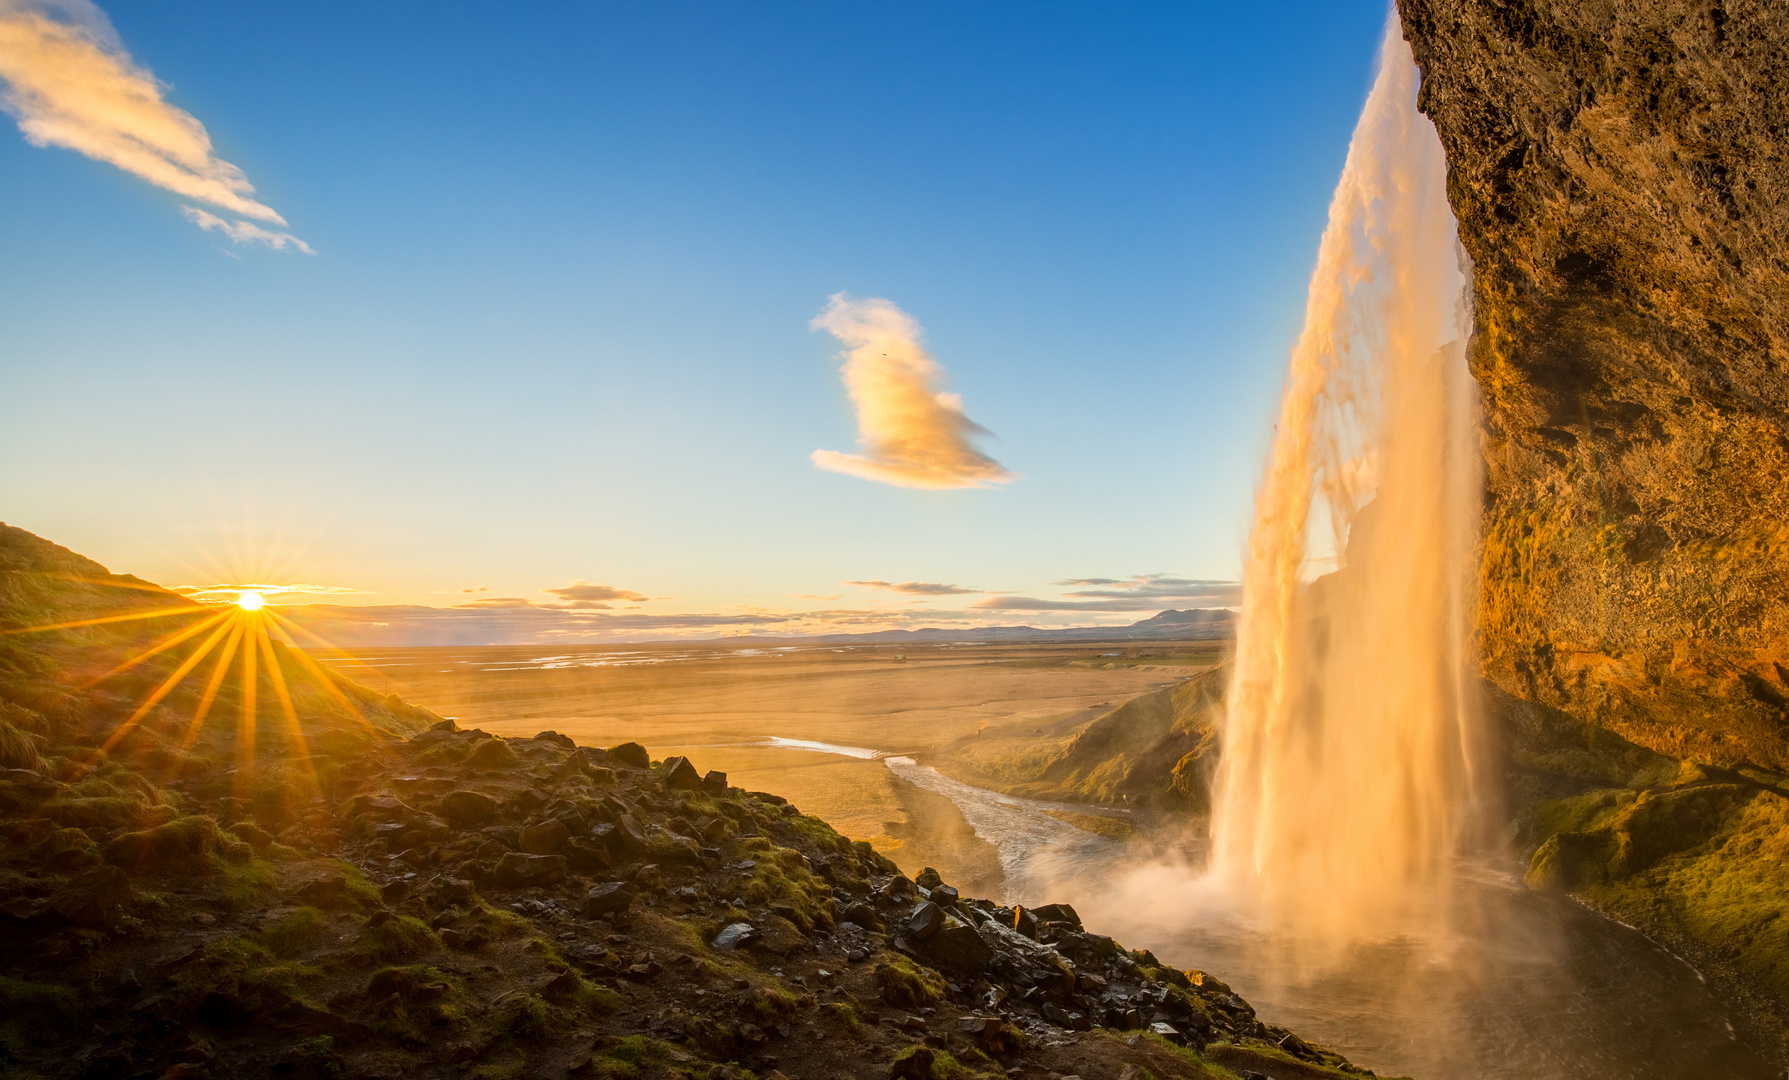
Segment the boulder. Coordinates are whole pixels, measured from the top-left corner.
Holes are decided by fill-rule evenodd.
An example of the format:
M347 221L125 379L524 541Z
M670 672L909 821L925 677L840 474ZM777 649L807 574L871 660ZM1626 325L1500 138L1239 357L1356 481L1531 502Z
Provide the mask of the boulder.
M478 768L497 769L513 768L520 762L514 751L504 739L492 737L481 741L468 756L465 760L466 765Z
M917 942L924 942L943 927L946 917L944 911L937 905L929 901L923 901L914 907L903 921L902 928L906 937Z
M915 883L920 887L929 890L939 887L943 884L943 880L939 872L932 867L926 865L914 879Z
M690 837L680 835L661 826L653 825L647 834L648 849L655 859L662 862L695 862L701 859L699 843Z
M612 864L607 848L591 839L583 837L575 837L566 843L561 852L567 859L568 865L574 872L589 875L598 874L610 868Z
M602 823L593 828L590 838L606 847L615 861L624 862L642 854L648 849L648 841L644 831L629 813L618 814L615 823Z
M570 750L575 749L576 745L572 739L555 731L547 730L538 733L533 737L535 741L546 742Z
M717 934L712 943L713 948L721 950L731 950L750 944L756 936L755 929L748 923L740 922L727 925Z
M849 922L870 930L880 932L885 929L885 925L879 914L871 904L859 902L848 907L840 914L842 921Z
M669 789L676 790L699 791L703 790L703 783L701 775L685 756L672 756L663 763L665 784Z
M929 1080L936 1057L935 1051L925 1045L919 1045L906 1049L892 1061L888 1073L889 1080Z
M920 947L926 959L942 970L965 976L977 976L987 971L995 955L993 950L974 928L954 919L924 939Z
M767 914L761 918L755 927L756 932L750 944L755 948L781 956L786 956L805 947L807 942L800 929L790 920L775 914Z
M728 789L727 774L721 771L711 770L702 777L702 787L706 792L716 795L724 795Z
M1013 928L1019 933L1032 940L1038 940L1039 934L1039 921L1036 916L1031 910L1021 906L1014 909Z
M635 742L627 742L607 749L607 756L613 763L637 769L645 769L650 767L650 758L646 748Z
M550 819L544 822L524 828L519 836L519 846L523 852L535 855L556 855L571 837L571 830L560 819Z
M1096 965L1116 957L1121 950L1111 937L1086 933L1071 933L1063 936L1056 943L1058 952L1072 960L1078 965Z
M493 873L494 878L499 885L510 887L538 887L554 883L564 879L568 870L565 857L557 855L535 855L519 852L508 852L499 861Z
M441 810L450 822L462 827L477 827L495 818L498 809L496 801L484 793L467 790L456 790L445 796L441 803Z
M580 906L580 914L587 918L606 917L625 912L639 891L633 885L623 882L611 881L593 886L586 894Z
M70 879L53 892L49 901L51 909L67 921L79 926L99 928L111 925L130 903L132 894L129 878L122 869L112 866L103 866L89 870Z
M1080 916L1071 905L1057 903L1044 905L1033 909L1032 913L1041 922L1055 922L1071 924L1077 932L1083 928Z

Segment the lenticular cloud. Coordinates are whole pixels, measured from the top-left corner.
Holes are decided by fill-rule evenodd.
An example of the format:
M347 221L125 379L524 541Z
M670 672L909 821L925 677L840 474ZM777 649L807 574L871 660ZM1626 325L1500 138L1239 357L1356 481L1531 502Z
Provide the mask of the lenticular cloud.
M885 298L856 300L841 292L832 296L826 309L812 321L813 328L827 330L847 346L842 374L858 416L860 455L817 449L811 456L816 467L898 486L931 489L980 487L1016 479L1014 474L972 446L972 437L989 433L964 414L960 397L941 390L947 373L919 343L922 331L915 319Z
M164 189L242 217L284 226L285 218L254 197L255 189L238 167L216 156L205 127L194 117L162 99L163 84L130 57L104 13L89 0L0 0L0 107L16 119L22 133L33 146L61 146L125 170ZM298 238L243 221L227 222L199 209L186 208L188 217L207 229L219 228L236 243L255 242L311 252Z

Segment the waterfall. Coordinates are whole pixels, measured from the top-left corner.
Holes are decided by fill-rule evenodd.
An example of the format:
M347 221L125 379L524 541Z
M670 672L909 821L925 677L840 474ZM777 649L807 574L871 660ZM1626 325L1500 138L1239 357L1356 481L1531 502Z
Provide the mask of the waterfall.
M1465 682L1479 495L1475 386L1465 371L1464 344L1471 327L1466 275L1446 194L1446 163L1434 126L1416 108L1418 73L1393 13L1381 50L1377 76L1352 138L1309 288L1305 323L1293 349L1269 466L1257 496L1212 826L1211 883L1264 921L1340 943L1400 931L1415 917L1410 901L1438 879L1461 836L1476 797L1470 701Z

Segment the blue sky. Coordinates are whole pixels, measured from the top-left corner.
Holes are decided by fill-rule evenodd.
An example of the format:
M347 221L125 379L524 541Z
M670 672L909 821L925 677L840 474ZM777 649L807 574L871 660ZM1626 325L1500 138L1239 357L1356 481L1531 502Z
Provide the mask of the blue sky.
M771 613L784 631L978 623L1117 623L1222 598L1204 586L1149 583L1235 578L1277 393L1331 191L1372 72L1383 5L1023 4L239 5L117 1L103 5L121 43L317 254L233 243L182 214L193 201L65 148L30 146L10 124L0 142L0 358L9 392L0 397L0 516L123 570L172 584L254 579L331 585L350 604L559 603L549 590L585 581L646 597L561 614L605 636L704 632L691 613ZM839 373L839 340L808 325L839 291L889 300L917 320L968 416L994 434L977 445L1019 479L979 490L914 490L814 468L813 450L852 451L859 429ZM928 594L846 582L932 583L979 591ZM1085 607L1000 609L1006 597Z

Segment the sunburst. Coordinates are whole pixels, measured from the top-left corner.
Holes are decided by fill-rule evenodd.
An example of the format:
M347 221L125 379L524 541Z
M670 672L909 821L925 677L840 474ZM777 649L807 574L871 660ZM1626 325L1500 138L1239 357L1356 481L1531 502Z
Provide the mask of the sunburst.
M23 635L153 620L178 620L181 624L109 670L85 683L85 689L94 687L197 638L198 642L81 764L79 772L90 771L210 658L200 698L183 732L177 760L186 757L200 738L216 701L233 674L237 678L240 713L236 735L236 795L247 798L253 781L262 668L277 703L294 764L313 791L318 790L316 772L281 659L288 656L310 677L308 681L323 691L369 732L374 727L351 698L295 638L304 637L340 657L347 655L274 609L267 597L284 592L322 590L254 582L178 590L197 597L184 603L128 613L57 622L0 631L0 635ZM83 584L138 589L167 595L168 590L128 581L66 578Z

